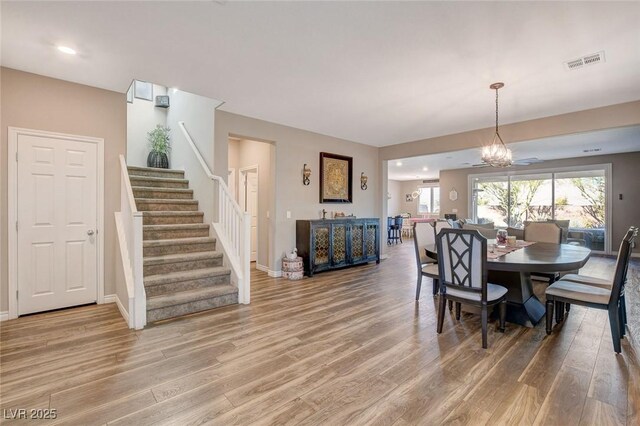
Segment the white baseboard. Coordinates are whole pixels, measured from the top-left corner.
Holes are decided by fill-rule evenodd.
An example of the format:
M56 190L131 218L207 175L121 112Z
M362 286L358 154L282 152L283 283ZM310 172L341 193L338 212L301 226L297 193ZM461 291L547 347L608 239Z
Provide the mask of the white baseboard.
M388 254L381 254L380 256L380 260L383 260L388 258L389 257Z
M9 318L8 311L3 311L1 312L0 313L0 322L5 321L7 321Z
M104 295L103 298L103 304L112 303L116 303L117 295L115 294L112 294L108 295Z
M122 304L117 294L112 294L110 295L105 295L103 299L103 304L110 303L116 303L117 306L122 316L128 325L129 323L129 315L128 313Z
M270 270L267 266L261 265L256 262L256 269L265 272L271 277L277 278L282 277L282 271L278 271Z

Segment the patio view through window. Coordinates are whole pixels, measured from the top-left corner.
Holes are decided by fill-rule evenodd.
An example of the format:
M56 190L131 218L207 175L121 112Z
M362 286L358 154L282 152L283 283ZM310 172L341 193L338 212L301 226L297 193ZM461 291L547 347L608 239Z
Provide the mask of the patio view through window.
M496 227L523 227L525 221L569 220L569 236L583 240L586 246L594 250L605 251L605 238L607 225L606 208L606 175L604 169L552 172L504 176L472 177L472 194L473 218L480 222L493 222Z
M420 194L419 198L418 211L420 213L439 213L440 209L440 194L439 187L423 187L419 188Z

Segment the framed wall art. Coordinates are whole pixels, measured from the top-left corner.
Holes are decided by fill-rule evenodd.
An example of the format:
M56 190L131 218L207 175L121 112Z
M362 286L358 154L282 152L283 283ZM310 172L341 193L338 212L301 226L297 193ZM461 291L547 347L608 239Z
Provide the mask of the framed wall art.
M320 152L320 203L352 203L352 187L353 179L352 174L353 162L353 158L330 153Z

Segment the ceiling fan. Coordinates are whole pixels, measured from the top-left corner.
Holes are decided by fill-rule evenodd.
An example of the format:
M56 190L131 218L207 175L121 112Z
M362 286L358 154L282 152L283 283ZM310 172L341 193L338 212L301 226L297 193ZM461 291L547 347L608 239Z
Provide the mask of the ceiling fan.
M541 163L545 161L535 157L530 157L532 158L528 158L517 160L512 161L512 165L523 166L527 166L533 164ZM483 162L475 164L471 166L475 168L490 167L490 164Z

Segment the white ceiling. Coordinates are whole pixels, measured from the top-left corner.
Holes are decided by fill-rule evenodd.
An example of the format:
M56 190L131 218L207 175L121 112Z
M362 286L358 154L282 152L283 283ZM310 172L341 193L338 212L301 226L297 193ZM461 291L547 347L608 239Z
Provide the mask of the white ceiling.
M630 126L593 132L567 135L509 144L508 146L512 151L514 160L537 158L541 160L549 160L640 151L640 126ZM401 181L421 179L437 179L441 170L468 168L475 164L481 163L481 147L477 148L438 154L393 160L388 162L388 178ZM539 163L540 168L545 168L544 163ZM600 151L584 152L584 150L596 150ZM426 166L427 171L423 170Z
M376 146L381 146L491 126L494 120L492 82L503 81L507 84L501 92L501 123L514 122L640 99L640 2L175 2L1 2L2 28L1 62L4 66L122 92L134 77L225 101L224 110ZM606 63L566 72L562 62L605 50ZM79 52L76 57L62 55L53 47L57 44L69 45Z

